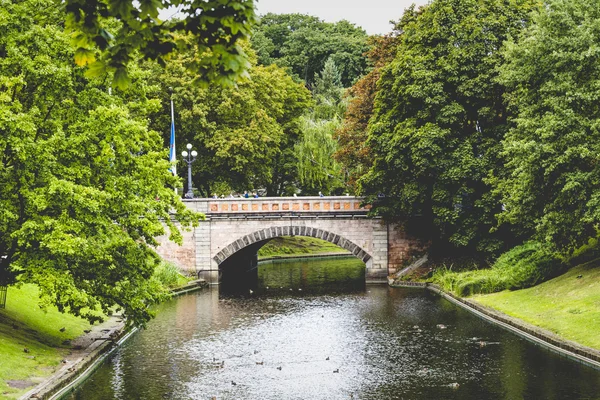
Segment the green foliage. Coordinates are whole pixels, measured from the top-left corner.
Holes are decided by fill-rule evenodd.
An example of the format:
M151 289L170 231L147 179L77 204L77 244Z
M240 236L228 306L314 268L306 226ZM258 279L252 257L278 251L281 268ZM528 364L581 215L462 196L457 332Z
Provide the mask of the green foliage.
M320 239L309 237L281 237L272 239L260 249L258 253L259 257L263 257L285 255L293 255L312 254L338 252L342 252L346 251L342 248L329 242Z
M341 85L341 76L331 56L327 61L321 73L315 76L315 82L312 93L315 103L312 110L300 119L300 129L302 134L295 147L295 151L298 161L298 177L303 194L316 195L319 191L329 194L344 188L344 179L341 165L333 157L338 148L337 142L334 138L335 132L340 128L343 115L346 108L346 102L343 96L344 90Z
M574 266L595 260L600 258L600 243L597 236L596 238L592 238L585 244L579 248L574 251L569 255L568 260L570 265Z
M191 280L185 277L174 264L164 261L162 261L155 269L152 278L156 280L165 288L170 289L185 285Z
M171 188L179 182L168 171L168 163L160 134L148 129L148 113L157 109L157 102L144 97L144 85L138 79L144 72L132 69L136 91L128 95L108 95L102 81L85 79L82 69L72 67L68 35L59 26L64 17L51 1L32 0L6 4L7 18L0 18L0 48L5 56L0 59L0 220L0 284L26 282L38 285L43 305L54 304L60 310L95 321L115 306L121 308L130 323L143 323L151 317L149 306L162 298L162 291L150 279L159 259L150 247L157 244L154 237L165 233L166 224L172 240L181 241L181 235L171 220L172 211L185 227L200 217L186 208Z
M339 120L335 119L331 120L315 120L309 117L303 117L301 127L303 134L301 139L295 148L298 155L298 176L304 192L308 194L316 195L319 191L329 194L334 190L343 185L341 167L332 156L337 149L337 143L333 138L334 131L339 128L340 124Z
M373 114L369 124L369 146L373 154L373 167L359 182L359 188L374 204L374 213L405 222L408 229L416 231L432 241L434 246L459 248L488 253L497 253L512 236L500 230L490 235L490 230L496 226L495 214L501 211L501 202L486 179L503 167L499 154L501 147L500 143L506 130L506 112L502 100L502 88L496 80L498 66L502 63L501 46L508 37L519 35L537 1L469 0L437 0L418 10L408 9L398 25L401 35L395 58L381 73Z
M294 75L305 82L308 86L312 86L316 74L323 70L326 61L330 58L338 66L342 85L348 87L366 72L368 65L364 54L368 49L366 31L344 20L334 23L327 23L314 16L299 14L275 14L269 13L261 17L260 25L255 27L252 36L252 43L259 56L258 62L263 65L269 65L275 63L281 66L289 67Z
M328 57L323 69L320 73L315 75L312 93L316 103L313 112L313 117L316 119L329 120L327 121L340 120L343 116L346 108L346 104L343 100L344 89L341 82L341 75L332 57Z
M512 126L503 143L503 153L508 171L495 182L506 206L506 211L500 214L500 221L516 225L526 234L534 233L539 240L550 242L566 255L596 236L600 215L600 170L597 159L600 152L599 108L600 62L600 34L597 27L600 23L600 10L595 2L579 0L569 1L551 0L535 14L534 22L519 39L508 42L504 54L506 62L500 69L499 81L507 87L506 99L512 115Z
M162 129L168 142L167 130L163 128L169 126L170 113L167 88L174 87L173 100L176 112L176 131L178 147L188 142L193 144L199 155L193 166L193 180L206 198L215 192L226 195L224 188L240 192L258 188L267 188L268 195L281 195L287 186L296 176L293 147L300 134L298 120L310 104L310 94L301 84L295 83L284 70L276 66L254 66L248 72L250 77L241 79L235 87L225 88L213 85L206 89L191 85L196 76L186 71L185 64L193 58L193 54L185 54L170 62L163 73L156 73L156 85L163 90L158 95L163 97L163 108L153 116L153 125L157 130ZM253 55L252 50L248 48L247 53Z
M287 149L293 149L293 153L288 152L283 165L294 174L288 174L287 185L277 184L278 187L287 186L287 190L274 191L268 188L268 193L295 193L298 189L304 194L316 194L320 191L329 194L345 191L345 177L341 165L332 158L337 149L337 142L332 135L340 126L340 122L345 112L347 100L343 98L344 88L350 85L367 71L367 60L364 54L368 49L366 32L347 22L326 23L313 16L297 14L268 14L262 17L261 24L255 28L252 38L252 44L257 52L259 64L268 65L273 63L290 68L293 75L310 87L314 101L313 107L300 121L300 134Z
M374 101L377 90L377 83L380 77L382 69L394 59L399 40L400 31L394 30L391 34L384 36L373 36L368 39L372 49L366 54L374 67L371 71L354 84L348 91L349 103L342 122L342 126L333 137L339 142L338 149L334 156L337 161L343 164L348 173L348 183L355 191L357 180L366 173L372 165L372 154L367 142L368 124L373 114Z
M197 76L196 82L209 83L230 83L244 72L248 66L248 61L237 41L249 37L251 26L255 21L254 0L147 0L143 1L121 0L102 1L66 0L64 6L67 13L65 25L71 36L71 43L75 49L74 59L78 66L89 65L88 77L98 77L113 71L112 86L124 89L130 84L131 78L127 66L136 59L137 51L145 58L155 60L162 66L174 52L195 52L198 56L186 67ZM176 7L181 20L163 22L158 19L159 12L170 7ZM194 39L190 41L181 40L181 36L189 36ZM101 58L96 61L97 52Z
M549 248L537 242L529 242L514 248L503 254L498 258L490 269L458 272L448 268L439 269L434 273L433 280L443 288L453 292L460 296L468 296L479 293L492 293L504 290L515 290L530 287L555 277L566 270L566 263Z

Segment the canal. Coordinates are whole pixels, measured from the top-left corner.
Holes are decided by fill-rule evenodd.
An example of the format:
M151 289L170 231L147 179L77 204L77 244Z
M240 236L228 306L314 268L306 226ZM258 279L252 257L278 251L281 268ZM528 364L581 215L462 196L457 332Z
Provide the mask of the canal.
M227 293L227 287L209 289L173 299L159 307L157 316L146 329L135 334L69 398L74 399L261 399L534 399L600 399L600 371L586 367L547 351L478 318L431 293L418 289L396 289L381 285L364 285L364 264L353 259L337 259L263 263L260 267L258 286Z

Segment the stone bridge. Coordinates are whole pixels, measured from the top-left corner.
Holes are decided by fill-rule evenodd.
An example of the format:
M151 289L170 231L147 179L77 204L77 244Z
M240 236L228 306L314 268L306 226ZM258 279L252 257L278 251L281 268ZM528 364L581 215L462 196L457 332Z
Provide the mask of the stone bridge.
M190 208L205 214L207 218L191 231L183 232L184 244L180 246L167 241L166 237L159 238L160 245L156 250L162 257L212 283L218 283L222 274L234 273L239 274L240 269L250 270L256 267L258 250L272 238L284 236L307 236L323 239L339 246L366 263L366 282L387 282L387 276L393 273L412 257L413 252L420 249L419 242L408 237L396 226L385 223L382 219L367 216L370 206L363 206L361 198L344 196L340 197L292 197L205 199L186 200L185 204Z

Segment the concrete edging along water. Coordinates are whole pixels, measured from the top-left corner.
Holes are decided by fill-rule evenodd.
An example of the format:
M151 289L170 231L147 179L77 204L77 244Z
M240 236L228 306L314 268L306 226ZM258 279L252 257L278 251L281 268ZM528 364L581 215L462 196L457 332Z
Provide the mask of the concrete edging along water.
M559 338L558 336L544 329L534 326L516 318L511 317L497 310L489 308L477 303L461 297L456 296L443 290L437 285L428 283L412 282L391 283L390 286L397 287L420 287L431 291L443 297L447 300L472 313L479 317L497 325L518 335L535 344L545 348L560 355L594 368L600 370L600 351L589 347L583 346L577 343Z
M19 398L20 400L31 399L52 399L59 398L56 393L61 393L66 388L71 387L72 383L78 380L82 374L90 373L95 367L99 358L104 359L104 355L109 354L115 347L115 341L119 341L123 338L129 336L130 331L122 332L125 325L124 321L118 316L111 316L108 320L103 323L92 328L92 332L81 336L74 340L80 342L91 341L87 346L74 350L62 361L62 365L59 370L41 383L37 385Z
M137 327L133 327L120 337L118 341L111 343L105 343L105 347L96 354L92 353L91 352L89 361L84 364L78 366L70 380L64 383L64 387L60 381L60 383L52 387L51 390L55 391L53 394L49 393L49 400L61 399L74 391L76 387L83 383L104 361L108 357L121 345L139 329ZM46 397L37 396L41 399Z
M89 377L104 361L108 357L137 331L137 326L124 331L125 324L123 320L116 321L119 316L114 316L106 323L118 323L107 332L102 332L109 336L100 344L97 339L92 339L92 343L85 348L80 350L78 356L67 362L54 374L43 382L32 389L19 398L20 400L35 399L45 399L54 400L63 398L71 393ZM208 286L205 281L199 280L171 290L172 296L177 296L202 289ZM103 325L99 325L90 335L97 334Z

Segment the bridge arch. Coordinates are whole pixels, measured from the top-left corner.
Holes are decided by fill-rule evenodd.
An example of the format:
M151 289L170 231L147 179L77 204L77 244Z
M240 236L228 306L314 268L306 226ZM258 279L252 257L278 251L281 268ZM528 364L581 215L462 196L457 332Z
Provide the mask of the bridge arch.
M252 244L283 236L304 236L318 238L333 243L350 252L356 257L364 262L368 269L372 263L372 256L364 249L340 235L323 229L306 226L273 226L275 227L266 228L243 236L227 245L214 256L213 260L219 265L232 256Z
M380 218L369 214L369 205L363 205L364 199L350 196L313 197L281 197L210 199L199 199L185 200L186 206L195 211L204 213L206 218L198 222L198 226L189 232L183 231L184 244L180 247L168 242L168 235L159 240L161 244L157 250L160 255L205 279L212 284L220 284L220 272L234 275L245 266L257 264L257 250L269 239L284 236L305 236L323 239L341 247L366 263L365 280L372 283L387 282L387 277L397 271L417 252L422 252L426 245L407 235L400 226L386 222Z

